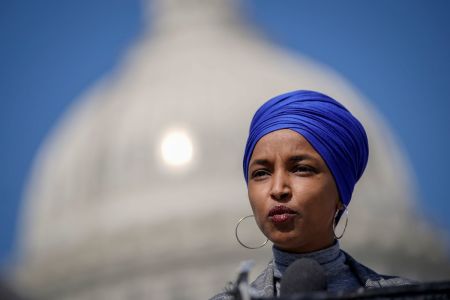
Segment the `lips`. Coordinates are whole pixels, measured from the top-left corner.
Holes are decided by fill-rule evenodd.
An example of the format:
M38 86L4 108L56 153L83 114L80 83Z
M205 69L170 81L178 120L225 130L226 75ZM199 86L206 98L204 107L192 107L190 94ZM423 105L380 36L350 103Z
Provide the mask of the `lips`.
M295 211L283 205L277 205L270 210L268 216L271 221L278 224L286 222L293 219L298 213Z
M283 205L278 205L274 207L269 211L269 212L268 216L271 217L276 215L287 214L297 214L297 212Z

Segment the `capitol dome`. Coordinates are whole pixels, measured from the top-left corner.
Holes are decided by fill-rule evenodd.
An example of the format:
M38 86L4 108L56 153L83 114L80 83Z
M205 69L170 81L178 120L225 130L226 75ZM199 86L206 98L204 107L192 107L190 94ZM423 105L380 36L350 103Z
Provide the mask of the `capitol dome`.
M240 247L234 239L234 225L239 218L251 213L241 167L242 156L251 117L259 105L273 96L290 90L308 89L321 91L344 103L362 122L367 129L371 151L369 165L355 192L350 208L349 227L341 243L342 247L379 271L394 272L418 278L420 274L404 264L419 258L424 266L439 266L442 256L441 247L425 224L413 214L414 194L411 173L401 151L382 119L358 91L333 70L298 53L294 54L269 43L241 19L234 1L218 0L159 0L152 2L151 26L131 48L115 70L86 91L67 112L46 140L35 161L28 185L22 220L21 259L17 267L17 283L28 292L46 299L201 299L212 295L233 279L240 261L254 257L260 270L270 258L270 246L251 252ZM169 134L175 132L183 136L182 142L176 139L174 148L186 157L179 164L162 148ZM435 253L430 253L430 245L435 245Z

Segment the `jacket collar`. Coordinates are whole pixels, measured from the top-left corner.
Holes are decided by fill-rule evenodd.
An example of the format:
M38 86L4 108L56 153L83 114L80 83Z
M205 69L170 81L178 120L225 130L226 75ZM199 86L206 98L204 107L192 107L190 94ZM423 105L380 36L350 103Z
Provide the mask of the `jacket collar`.
M371 269L357 262L354 258L344 251L343 252L346 258L346 263L358 279L361 285L362 286L367 289L403 285L412 284L415 282L400 277L380 275ZM255 297L273 297L275 288L274 282L274 263L272 259L269 263L267 267L251 284L257 294L251 295Z

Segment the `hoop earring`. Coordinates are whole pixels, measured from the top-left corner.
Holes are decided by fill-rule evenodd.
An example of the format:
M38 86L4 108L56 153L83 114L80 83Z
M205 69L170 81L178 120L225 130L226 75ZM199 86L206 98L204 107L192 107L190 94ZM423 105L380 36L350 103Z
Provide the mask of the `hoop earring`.
M346 206L344 204L344 210L343 215L345 212L346 218L344 228L342 232L339 236L336 235L335 230L337 225L336 220L337 216L338 218L339 212L342 210L337 210L334 217L333 228L333 230L334 238L339 240L340 239L342 238L344 234L348 224L348 210Z
M248 246L241 241L238 235L238 228L242 221L250 217L254 217L254 215L250 215L243 217L236 223L235 230L235 236L239 244L244 247L248 249L257 249L261 248L267 244L268 240L266 237L266 240L261 245L254 247Z

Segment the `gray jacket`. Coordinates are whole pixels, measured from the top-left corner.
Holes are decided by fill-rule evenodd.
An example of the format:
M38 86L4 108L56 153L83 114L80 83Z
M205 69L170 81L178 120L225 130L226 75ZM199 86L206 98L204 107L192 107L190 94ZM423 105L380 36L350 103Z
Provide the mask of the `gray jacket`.
M343 252L346 257L346 263L359 280L362 287L367 289L387 287L406 285L414 284L415 282L401 277L381 275L356 261L356 260L344 251ZM255 280L251 285L251 286L260 293L254 296L258 297L272 297L275 295L274 274L274 263L272 260L266 268ZM211 300L226 300L233 298L225 292L223 292L211 298Z

